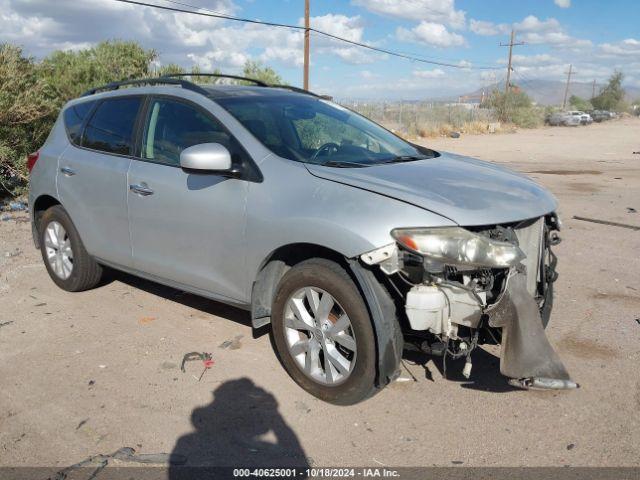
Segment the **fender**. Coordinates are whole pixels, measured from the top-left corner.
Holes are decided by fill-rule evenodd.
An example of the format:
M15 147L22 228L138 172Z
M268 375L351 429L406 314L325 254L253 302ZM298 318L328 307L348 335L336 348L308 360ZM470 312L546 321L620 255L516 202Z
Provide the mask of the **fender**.
M372 271L362 266L357 260L349 259L349 265L352 273L367 305L374 328L378 363L377 367L376 386L382 388L390 383L400 375L400 364L402 357L404 342L397 316L395 303L390 295L377 279Z

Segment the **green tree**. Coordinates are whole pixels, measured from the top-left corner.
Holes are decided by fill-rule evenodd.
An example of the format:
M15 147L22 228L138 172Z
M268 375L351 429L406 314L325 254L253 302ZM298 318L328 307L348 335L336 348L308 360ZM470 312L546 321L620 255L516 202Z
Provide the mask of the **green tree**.
M153 73L153 76L161 77L166 75L177 74L182 74L187 73L185 69L179 65L171 63L171 64L162 65L156 68Z
M527 128L532 128L538 126L542 123L543 114L541 110L534 107L530 98L524 91L517 89L512 89L508 92L495 91L490 95L486 105L494 109L498 118L501 122L512 123L520 127Z
M60 105L73 98L78 96L88 89L116 81L148 77L151 73L151 63L158 57L154 50L145 50L135 42L113 41L102 42L91 48L78 51L56 51L42 61L42 69L45 81L50 84L57 93Z
M595 109L615 111L621 108L625 94L622 84L625 75L619 71L615 71L613 75L609 79L607 85L602 88L597 96L590 100Z
M25 57L20 47L0 43L0 189L10 193L16 193L25 185L27 178L25 159L28 154L36 150L45 140L57 112L57 101L54 90L42 78L40 68L31 57Z
M575 95L571 95L569 102L570 106L577 110L586 111L594 109L590 102L580 97Z
M260 62L248 60L245 64L243 70L243 76L261 81L271 85L283 85L284 83L281 77L276 71L269 67L265 66Z

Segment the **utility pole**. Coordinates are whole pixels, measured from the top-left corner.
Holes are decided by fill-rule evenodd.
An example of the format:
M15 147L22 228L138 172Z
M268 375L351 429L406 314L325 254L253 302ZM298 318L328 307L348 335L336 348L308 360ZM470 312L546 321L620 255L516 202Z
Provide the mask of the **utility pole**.
M566 107L566 105L569 88L571 76L573 72L572 70L572 66L570 63L569 71L565 73L567 73L567 80L564 94L563 103L563 111Z
M305 90L309 90L309 73L310 51L310 0L305 0L305 21L304 44L304 64L303 87Z
M594 78L592 85L592 94L591 98L593 99L595 96L596 81Z
M510 83L510 77L512 69L512 56L513 46L524 45L524 42L514 42L515 35L515 31L513 28L511 31L510 42L507 44L500 43L500 46L509 46L509 51L507 73L506 78L505 89L505 93L509 93Z

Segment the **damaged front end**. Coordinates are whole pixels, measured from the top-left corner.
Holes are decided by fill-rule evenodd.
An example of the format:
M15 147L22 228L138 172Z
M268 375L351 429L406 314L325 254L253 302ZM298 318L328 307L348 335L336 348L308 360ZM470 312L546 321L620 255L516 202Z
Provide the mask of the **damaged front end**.
M476 346L484 343L501 344L500 373L510 378L510 384L525 388L576 388L564 366L544 333L552 305L556 260L551 248L559 242L560 221L554 213L544 217L505 225L467 229L457 227L396 229L391 233L397 242L361 255L361 260L368 265L377 265L386 276L399 302L404 302L404 320L406 344L429 354L444 356L445 370L447 358L466 358L463 374L468 379L472 368L472 353Z

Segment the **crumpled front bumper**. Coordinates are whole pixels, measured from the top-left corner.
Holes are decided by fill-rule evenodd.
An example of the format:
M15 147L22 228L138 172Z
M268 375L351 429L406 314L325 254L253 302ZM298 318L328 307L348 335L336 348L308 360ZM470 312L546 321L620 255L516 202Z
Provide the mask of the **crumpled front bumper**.
M563 363L546 336L538 305L527 289L527 278L525 273L517 271L509 279L507 288L501 301L488 311L490 326L502 328L502 333L500 370L503 375L517 380L522 387L536 386L540 388L574 388L578 385L573 383Z

